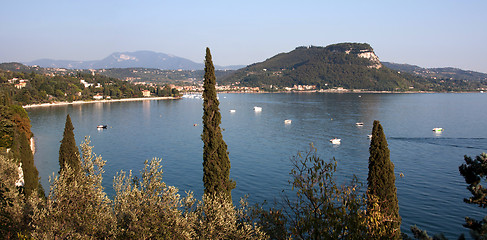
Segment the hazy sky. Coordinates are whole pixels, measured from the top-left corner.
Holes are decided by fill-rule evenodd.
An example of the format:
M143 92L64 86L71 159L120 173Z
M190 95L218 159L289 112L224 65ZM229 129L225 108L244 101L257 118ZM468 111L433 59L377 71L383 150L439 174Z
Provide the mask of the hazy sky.
M215 65L246 65L262 61L279 53L291 51L298 46L309 45L322 46L342 42L365 42L370 44L382 61L413 64L425 67L455 67L487 73L487 0L371 1L289 1L283 0L209 1L117 0L32 0L10 1L0 0L0 62L18 61L23 62L46 58L61 60L99 60L115 52L148 50L170 54L203 63L206 46L210 47Z

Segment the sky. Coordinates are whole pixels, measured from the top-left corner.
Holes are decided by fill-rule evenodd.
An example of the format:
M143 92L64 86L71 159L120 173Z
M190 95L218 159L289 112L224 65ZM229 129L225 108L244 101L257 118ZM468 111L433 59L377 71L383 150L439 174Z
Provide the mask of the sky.
M30 0L14 1L0 0L0 62L26 62L45 58L59 60L100 60L115 52L127 52L146 50L170 54L203 64L206 47L210 47L214 65L247 65L265 60L279 53L291 51L297 47L310 45L321 46L344 42L370 43L381 61L412 64L424 67L453 67L487 73L487 0L448 0L366 1L360 0L326 1L249 0L203 1L182 0L178 1L152 0Z

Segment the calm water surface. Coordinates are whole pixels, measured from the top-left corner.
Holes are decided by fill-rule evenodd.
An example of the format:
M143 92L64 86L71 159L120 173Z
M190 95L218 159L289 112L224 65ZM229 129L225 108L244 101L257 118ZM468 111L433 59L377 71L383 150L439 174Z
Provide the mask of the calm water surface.
M227 144L232 166L230 175L237 183L237 188L232 192L235 200L248 193L250 203L270 201L279 196L282 189L289 189L290 158L300 151L306 151L312 142L317 149L319 155L325 159L337 158L339 183L349 180L354 173L362 182L366 183L368 167L369 143L367 136L371 131L373 120L380 120L386 135L395 169L400 211L403 221L402 228L408 232L409 227L415 224L432 234L442 232L448 237L455 239L459 233L468 233L462 226L465 215L481 219L485 214L485 210L463 203L463 198L469 196L466 186L458 171L458 166L462 164L464 155L475 156L487 151L487 94L220 94L220 110L222 118L223 137ZM198 197L203 193L202 174L202 99L183 99L152 101L101 103L28 109L37 146L35 161L45 189L48 189L48 178L58 171L58 153L66 116L70 114L75 129L76 143L81 143L85 136L90 136L95 153L101 155L106 162L104 184L107 193L113 197L113 177L120 170L139 172L145 160L155 157L162 158L166 183L178 187L180 191L193 190ZM338 146L330 144L329 139L336 137L343 139ZM439 135L431 131L435 127L441 127L446 130ZM99 131L95 128L99 124L108 124L108 129ZM262 112L253 112L254 105L262 107ZM364 127L356 127L355 122L364 122ZM291 119L293 124L285 125L284 119Z

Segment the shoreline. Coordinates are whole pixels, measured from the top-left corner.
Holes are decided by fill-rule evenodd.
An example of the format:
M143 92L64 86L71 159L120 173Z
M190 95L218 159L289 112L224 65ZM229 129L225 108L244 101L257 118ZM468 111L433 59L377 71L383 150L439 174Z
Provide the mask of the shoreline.
M55 106L76 105L82 104L101 103L121 102L136 101L141 101L150 100L148 101L157 100L171 100L180 99L180 97L147 97L143 98L127 98L121 99L99 100L88 100L84 101L62 102L55 102L49 103L33 104L21 106L24 108L30 108L45 107Z
M218 91L218 93L248 93L252 94L277 93L287 94L292 93L322 93L345 94L358 94L363 93L384 94L413 94L417 93L422 94L448 93L481 93L483 92L473 91L464 91L452 92L454 91L449 92L425 91L388 91L366 90L351 90L347 89L341 90L337 90L331 89L333 90L314 90L292 91L278 91L274 92L264 91L255 92L229 91Z
M445 93L478 93L478 91L470 91L448 92L422 91L405 91L401 92L397 91L384 91L364 90L352 89L354 90L346 89L340 90L330 89L325 90L291 91L266 92L268 91L249 92L235 91L219 91L216 93L234 93L238 94L247 93L253 94L274 93L280 93L284 94L295 93L330 93L339 94L362 93L387 94L411 94L418 93L422 94ZM25 108L29 108L46 107L55 106L76 105L81 104L100 103L123 102L134 101L171 100L175 100L183 98L181 97L144 97L142 98L131 98L103 100L90 100L67 102L56 102L25 105L21 107Z

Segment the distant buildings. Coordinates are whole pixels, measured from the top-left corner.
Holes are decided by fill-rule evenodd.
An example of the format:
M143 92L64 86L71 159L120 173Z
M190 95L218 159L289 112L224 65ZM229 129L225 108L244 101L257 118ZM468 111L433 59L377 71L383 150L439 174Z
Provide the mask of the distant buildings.
M295 85L291 88L292 87L285 87L284 89L287 91L305 91L314 90L316 89L316 85Z
M87 88L94 85L93 83L89 83L82 79L81 78L80 83L83 84L85 88Z
M7 81L10 83L15 85L14 86L18 89L20 89L24 88L29 80L23 79L13 78Z
M150 97L151 95L149 90L142 90L142 93L144 97Z

